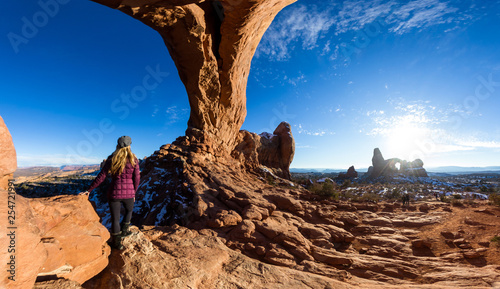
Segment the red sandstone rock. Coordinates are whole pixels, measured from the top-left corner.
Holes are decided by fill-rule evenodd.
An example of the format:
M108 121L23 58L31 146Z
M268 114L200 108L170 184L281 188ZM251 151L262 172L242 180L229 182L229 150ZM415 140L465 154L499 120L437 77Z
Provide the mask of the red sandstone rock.
M289 168L294 156L295 148L295 142L292 134L290 125L283 121L275 130L273 134L263 133L259 135L245 131L240 131L236 141L237 145L231 155L249 168L254 169L263 166L270 170L275 175L289 180L291 178Z
M3 118L0 115L0 189L8 190L8 180L13 178L12 177L17 168L17 164L16 153L10 133L4 122Z
M127 284L125 288L170 288L174 289L195 288L201 289L224 288L253 288L257 289L274 288L282 289L293 288L301 288L306 284L311 288L337 288L341 289L354 288L353 286L331 278L278 266L263 263L247 257L227 248L218 238L201 235L196 231L176 226L172 228L161 227L149 228L139 232L136 227L132 227L133 235L124 240L125 250L120 252L114 251L110 257L110 264L100 275L85 283L84 288L100 289L121 288L119 284ZM285 265L291 264L294 257L281 248L274 247L264 253L264 247L258 247L260 254L265 254L270 261Z
M242 1L222 0L220 5L212 1L163 1L141 0L134 1L120 0L94 0L94 1L119 10L137 19L156 30L162 37L177 68L181 80L185 85L191 107L191 113L186 134L191 142L209 145L204 149L219 155L228 155L236 145L236 138L246 116L246 86L252 58L260 40L277 13L295 0L272 0Z
M48 279L63 278L82 283L94 276L107 266L110 249L106 242L109 238L109 234L106 228L100 224L99 219L89 201L84 196L69 196L34 199L28 199L16 195L16 210L17 238L16 246L17 274L15 283L6 282L8 288L31 289L38 275ZM1 277L4 281L5 274L2 270Z

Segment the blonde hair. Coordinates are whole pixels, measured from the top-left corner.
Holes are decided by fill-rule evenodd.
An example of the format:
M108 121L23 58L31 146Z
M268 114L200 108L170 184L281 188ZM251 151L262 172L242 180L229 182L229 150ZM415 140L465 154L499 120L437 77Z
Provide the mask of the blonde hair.
M126 146L128 147L118 148L115 151L111 156L111 167L109 171L110 174L113 175L117 176L123 173L124 170L128 160L133 166L136 164L136 158L135 154L132 153L130 146Z

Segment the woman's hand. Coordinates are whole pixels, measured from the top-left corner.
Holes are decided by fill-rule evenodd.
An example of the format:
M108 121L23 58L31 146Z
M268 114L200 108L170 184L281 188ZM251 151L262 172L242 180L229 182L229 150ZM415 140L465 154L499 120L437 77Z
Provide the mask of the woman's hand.
M83 191L85 192L81 192L77 195L84 195L88 196L89 194L89 192L87 191Z

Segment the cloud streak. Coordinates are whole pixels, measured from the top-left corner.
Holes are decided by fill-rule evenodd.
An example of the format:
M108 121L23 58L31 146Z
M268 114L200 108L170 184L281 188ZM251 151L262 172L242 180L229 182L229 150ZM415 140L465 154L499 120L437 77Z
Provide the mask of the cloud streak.
M272 24L264 36L256 52L256 58L266 56L273 61L283 61L290 58L290 52L295 50L297 46L304 50L321 49L321 55L331 54L331 59L336 59L339 48L339 43L333 43L329 40L320 44L320 40L326 37L340 41L340 46L345 45L345 41L342 41L342 36L350 32L355 32L361 30L369 24L376 23L391 33L400 35L438 25L453 23L457 24L473 19L466 12L461 14L457 13L459 9L453 6L458 4L450 1L434 0L392 1L381 1L347 0L340 4L327 2L321 4L304 6L291 6L281 13Z
M334 22L329 11L320 11L316 5L308 7L302 5L287 11L280 17L280 19L271 25L262 40L256 53L256 58L265 55L274 60L284 60L290 57L289 51L294 49L298 43L304 50L310 50L318 47L318 40L323 37L333 24Z
M298 134L302 134L312 136L317 136L321 137L327 135L334 135L335 133L336 132L332 132L327 129L322 129L310 130L306 129L301 125L303 124L294 125L294 127L296 127L296 130L295 130Z

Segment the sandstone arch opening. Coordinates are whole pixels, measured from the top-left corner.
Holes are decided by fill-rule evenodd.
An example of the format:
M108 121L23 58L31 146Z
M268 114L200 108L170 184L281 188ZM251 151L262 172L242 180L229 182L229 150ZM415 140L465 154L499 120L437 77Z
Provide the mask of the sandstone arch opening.
M169 1L147 0L130 1L124 0L93 0L96 2L121 11L151 27L161 35L176 66L180 77L186 88L191 109L185 141L199 150L218 156L229 156L236 143L239 131L246 116L246 87L251 61L260 40L277 13L283 8L297 0L266 0L254 1L232 0L213 1L195 0L175 0Z

